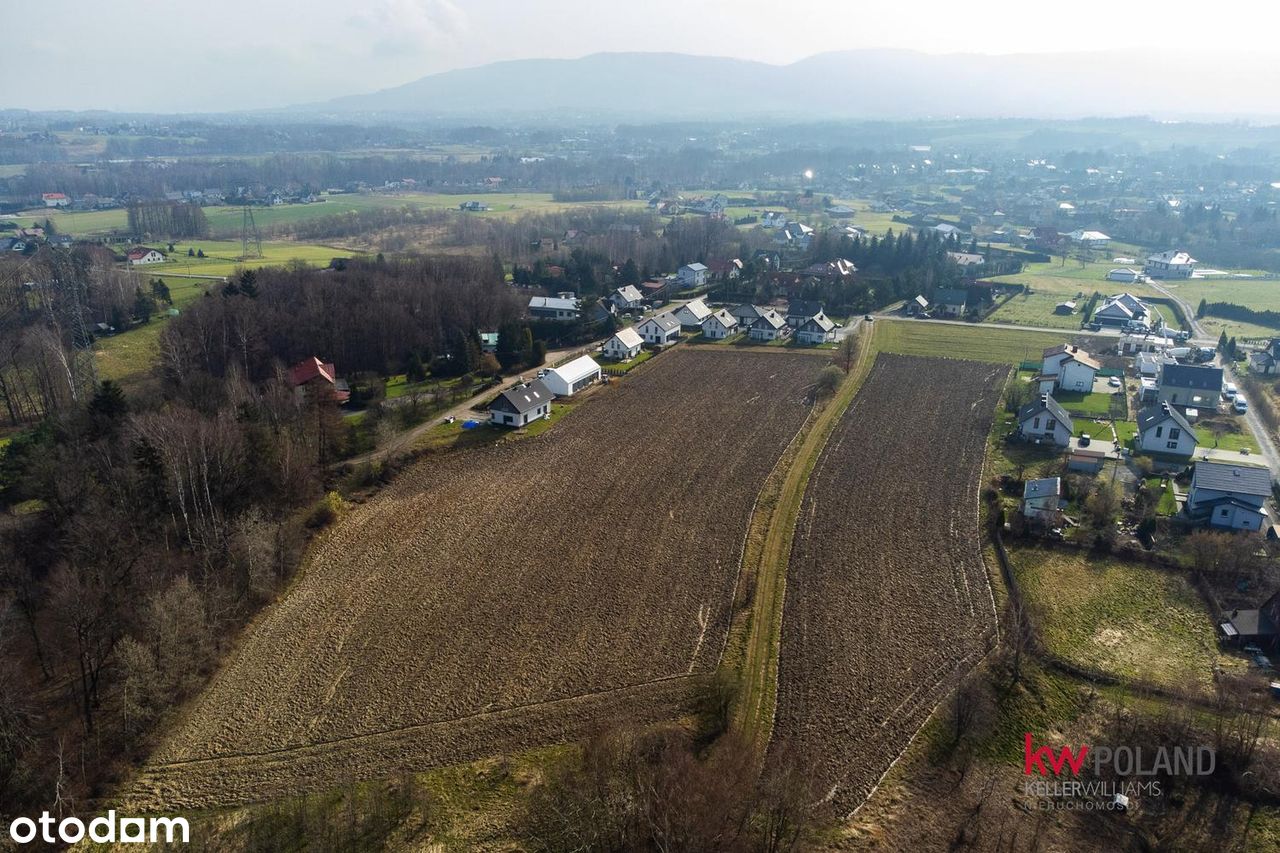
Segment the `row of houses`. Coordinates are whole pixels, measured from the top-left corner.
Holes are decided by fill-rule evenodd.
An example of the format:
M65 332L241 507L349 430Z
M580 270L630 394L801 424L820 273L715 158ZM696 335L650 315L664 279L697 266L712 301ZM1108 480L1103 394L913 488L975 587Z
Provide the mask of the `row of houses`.
M633 328L621 330L604 343L604 355L622 360L634 357L644 345L659 347L676 343L682 331L697 332L712 340L722 340L745 332L753 340L769 342L793 335L798 343L814 345L833 342L838 327L825 313L821 305L815 302L793 301L783 314L771 307L746 304L725 308L711 308L701 297L673 309L644 319Z

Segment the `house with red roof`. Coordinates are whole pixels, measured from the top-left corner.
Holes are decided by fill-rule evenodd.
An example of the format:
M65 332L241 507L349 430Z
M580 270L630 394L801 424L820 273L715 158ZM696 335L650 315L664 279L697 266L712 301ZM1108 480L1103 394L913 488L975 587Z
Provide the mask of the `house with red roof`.
M130 249L126 254L126 259L130 265L143 265L161 263L165 261L165 256L157 250L142 246Z
M42 200L46 208L59 208L69 206L72 200L64 193L56 192L52 193L42 193Z
M289 371L289 381L296 390L300 397L312 394L322 395L340 404L345 403L350 397L350 390L345 380L337 378L335 363L322 362L319 358L312 356L292 366Z

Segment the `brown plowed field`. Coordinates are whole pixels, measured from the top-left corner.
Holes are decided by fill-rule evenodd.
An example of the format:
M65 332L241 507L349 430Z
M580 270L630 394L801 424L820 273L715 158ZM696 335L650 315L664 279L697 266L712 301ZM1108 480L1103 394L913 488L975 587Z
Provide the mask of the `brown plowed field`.
M970 362L882 354L829 440L808 483L788 567L773 752L784 750L811 768L841 814L861 804L949 687L982 655L996 618L979 546L978 489L985 444L1006 367Z
M675 350L623 381L601 389L548 435L418 463L370 502L357 507L313 548L305 572L290 591L256 623L135 784L130 797L145 805L209 805L261 798L282 790L463 760L580 735L590 725L670 712L688 675L713 669L722 649L747 523L762 483L809 413L803 398L824 361L803 355Z

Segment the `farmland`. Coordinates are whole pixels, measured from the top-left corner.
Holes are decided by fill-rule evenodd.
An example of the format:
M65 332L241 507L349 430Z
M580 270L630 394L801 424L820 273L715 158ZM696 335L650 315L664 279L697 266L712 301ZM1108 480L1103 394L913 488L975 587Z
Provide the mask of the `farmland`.
M691 678L715 668L723 645L746 529L760 486L809 413L804 398L823 361L806 355L677 349L578 405L572 417L545 436L444 456L408 469L374 499L355 508L315 545L295 586L249 632L132 789L136 804L192 806L247 801L319 781L376 777L392 766L422 769L583 735L602 721L668 719L687 706Z
M1079 334L1068 336L1058 333L1016 329L1003 330L964 324L908 320L880 320L876 340L880 351L909 355L950 358L1013 364L1028 360L1039 360L1044 349L1068 341L1088 348L1098 339L1091 335Z
M977 487L988 431L1005 369L982 363L881 354L861 390L835 429L809 481L792 547L783 624L774 751L792 754L813 770L839 810L846 811L860 804L952 683L982 655L995 623L994 605L977 539Z

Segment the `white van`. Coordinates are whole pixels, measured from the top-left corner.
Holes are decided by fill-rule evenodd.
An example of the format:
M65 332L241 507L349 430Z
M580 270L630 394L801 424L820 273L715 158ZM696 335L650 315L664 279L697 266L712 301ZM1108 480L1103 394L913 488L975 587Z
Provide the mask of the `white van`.
M1233 407L1234 411L1239 414L1245 414L1248 410L1248 404L1246 398L1241 394L1237 394L1234 398Z
M1229 400L1234 400L1238 393L1238 388L1234 383L1228 382L1224 385L1223 392L1223 396Z

